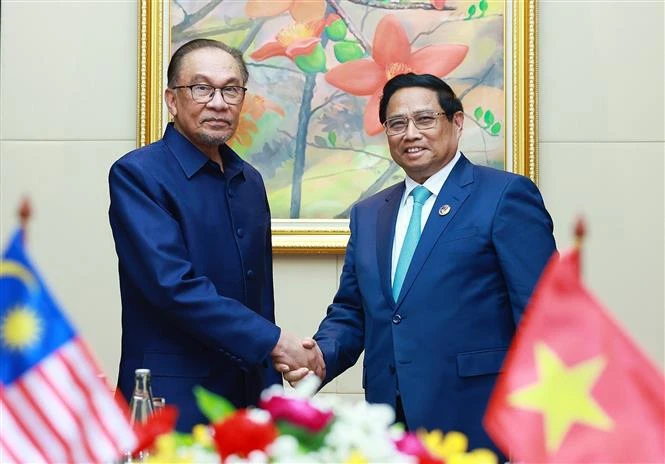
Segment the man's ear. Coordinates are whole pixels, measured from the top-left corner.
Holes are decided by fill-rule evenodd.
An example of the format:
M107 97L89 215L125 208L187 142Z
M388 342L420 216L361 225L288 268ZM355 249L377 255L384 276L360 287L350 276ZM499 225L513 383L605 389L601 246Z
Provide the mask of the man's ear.
M166 88L164 94L164 99L170 114L173 116L176 116L177 112L175 91L170 88Z
M464 119L464 113L461 111L459 111L454 114L453 119L453 124L456 130L458 137L458 139L461 135L463 129Z

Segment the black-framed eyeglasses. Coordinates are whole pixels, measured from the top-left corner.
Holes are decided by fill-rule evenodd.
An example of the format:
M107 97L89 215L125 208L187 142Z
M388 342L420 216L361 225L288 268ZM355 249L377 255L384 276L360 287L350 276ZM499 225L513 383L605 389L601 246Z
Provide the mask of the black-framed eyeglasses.
M193 100L198 103L209 103L214 97L216 91L219 90L223 100L230 105L235 105L240 104L243 100L247 89L245 87L237 86L231 86L217 87L206 84L194 84L190 85L174 86L173 89L188 88L190 91Z
M435 127L439 116L445 115L445 112L423 111L413 114L411 117L407 116L398 116L387 119L383 124L387 135L398 135L406 132L410 119L418 130L423 130Z

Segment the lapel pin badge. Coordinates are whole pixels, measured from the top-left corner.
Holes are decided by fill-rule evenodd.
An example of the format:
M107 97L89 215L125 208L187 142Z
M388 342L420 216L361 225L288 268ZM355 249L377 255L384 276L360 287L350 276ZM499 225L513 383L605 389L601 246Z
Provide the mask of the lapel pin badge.
M444 216L448 214L451 210L451 209L450 205L446 204L442 206L441 207L438 212L438 213L440 216Z

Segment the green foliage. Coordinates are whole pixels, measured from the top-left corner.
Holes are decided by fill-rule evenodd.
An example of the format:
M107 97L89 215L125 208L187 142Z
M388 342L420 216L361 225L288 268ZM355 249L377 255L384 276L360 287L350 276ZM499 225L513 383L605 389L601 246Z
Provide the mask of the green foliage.
M211 392L200 386L195 386L193 390L197 405L201 411L211 423L216 423L233 413L235 409L229 401L222 397Z
M337 42L343 40L347 33L347 28L346 24L342 19L338 19L328 26L325 27L325 31L330 40Z
M485 130L492 136L497 136L500 132L502 126L500 122L495 122L495 116L491 110L484 110L480 106L475 109L473 114L475 119L479 122L482 122L486 125L482 128Z
M488 0L480 0L479 5L471 4L467 11L468 16L463 19L468 20L472 19L479 11L478 19L479 18L483 17L487 11L489 7Z
M341 63L343 63L359 59L364 56L364 52L357 42L351 41L343 41L335 44L333 48L336 59Z
M337 137L335 132L333 131L332 131L328 133L328 141L333 148L336 144Z
M317 44L316 48L308 55L301 55L294 58L295 63L299 69L306 73L326 72L326 56L321 44Z
M296 438L301 448L306 452L319 450L323 446L325 437L331 426L330 424L320 431L321 432L315 433L311 432L303 428L285 421L278 421L276 425L280 431L280 435L290 435Z
M171 432L174 439L176 446L190 446L194 444L194 440L192 435L188 433L175 432Z

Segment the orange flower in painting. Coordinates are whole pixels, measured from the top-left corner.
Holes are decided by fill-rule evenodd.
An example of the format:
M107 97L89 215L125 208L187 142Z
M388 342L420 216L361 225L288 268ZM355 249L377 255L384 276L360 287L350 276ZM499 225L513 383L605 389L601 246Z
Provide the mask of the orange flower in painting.
M232 136L227 143L230 145L238 145L248 147L252 144L253 135L258 131L258 127L255 122L245 116L239 119L238 125L235 132Z
M403 27L395 15L386 15L377 26L373 41L372 58L350 61L337 66L326 73L326 80L332 85L350 94L358 96L371 96L364 113L364 129L370 135L375 135L383 131L378 116L379 101L383 87L388 80L397 75L412 72L419 74L427 73L442 77L448 74L460 65L467 53L469 46L456 44L434 45L426 46L412 52L409 40Z
M258 131L258 127L256 123L263 115L268 110L273 111L282 116L286 116L283 108L271 101L261 96L252 94L246 94L243 104L241 115L237 128L233 136L229 139L228 143L234 145L246 146L247 147L251 145L253 137Z
M324 0L248 0L245 9L247 16L251 18L268 17L275 16L288 11L295 21L301 22L305 22L322 18L326 8Z
M251 94L247 94L243 104L242 114L250 116L253 120L258 121L262 117L266 110L273 111L284 117L285 113L282 107L262 96Z
M316 47L320 42L320 36L325 24L323 18L315 21L311 21L304 23L294 23L281 29L277 34L274 42L269 42L253 52L250 56L257 61L261 61L274 56L286 56L292 59L301 55L308 55L313 52Z

